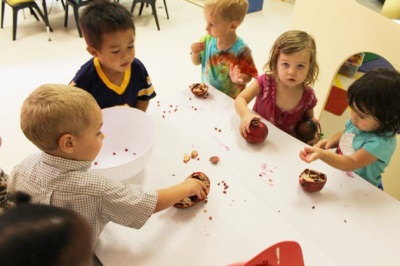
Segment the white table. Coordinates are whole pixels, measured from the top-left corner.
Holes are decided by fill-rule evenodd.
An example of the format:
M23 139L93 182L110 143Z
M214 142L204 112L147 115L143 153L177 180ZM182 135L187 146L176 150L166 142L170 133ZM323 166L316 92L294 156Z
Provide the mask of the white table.
M139 231L113 224L107 225L101 236L95 251L106 266L146 265L225 265L235 262L248 260L269 246L284 240L297 241L301 246L306 265L400 265L400 202L376 188L358 176L351 177L347 174L332 168L320 161L307 164L299 160L298 153L305 145L266 122L270 130L267 139L262 145L249 145L240 135L238 129L240 121L234 110L232 99L212 88L207 99L195 97L184 87L182 92L164 99L156 98L147 112L157 124L157 134L151 160L140 174L127 181L143 185L147 189L156 189L176 184L195 171L203 171L212 181L207 203L200 203L188 209L171 208L152 216ZM323 191L312 194L304 193L298 183L298 175L307 167L324 172L329 177ZM200 160L192 160L183 164L183 155L198 150ZM212 165L208 158L215 155L222 158L217 165ZM223 180L229 187L224 194Z

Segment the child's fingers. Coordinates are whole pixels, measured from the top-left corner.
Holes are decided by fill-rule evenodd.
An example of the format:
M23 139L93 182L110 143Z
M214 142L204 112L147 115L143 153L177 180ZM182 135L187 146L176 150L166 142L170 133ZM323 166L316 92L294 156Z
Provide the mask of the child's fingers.
M299 152L299 156L301 160L305 161L305 159L307 155L304 150L302 150Z

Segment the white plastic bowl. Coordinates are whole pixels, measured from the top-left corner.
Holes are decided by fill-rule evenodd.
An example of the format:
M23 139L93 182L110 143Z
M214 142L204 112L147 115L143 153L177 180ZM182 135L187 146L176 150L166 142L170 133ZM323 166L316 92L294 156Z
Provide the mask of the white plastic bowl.
M146 113L134 108L126 107L114 107L103 109L103 124L102 131L105 136L102 147L97 157L92 164L91 171L100 173L117 180L123 181L136 175L144 168L150 157L155 137L155 126L153 122Z

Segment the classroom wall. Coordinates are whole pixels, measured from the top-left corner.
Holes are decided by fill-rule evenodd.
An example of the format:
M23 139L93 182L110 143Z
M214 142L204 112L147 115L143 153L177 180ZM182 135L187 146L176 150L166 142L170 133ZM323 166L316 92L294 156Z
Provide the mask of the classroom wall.
M345 60L352 55L361 52L371 52L379 55L387 60L398 70L400 70L400 25L352 0L296 0L292 17L291 28L303 30L313 35L317 44L318 61L320 66L320 74L318 80L314 86L319 101L315 111L315 115L318 119L322 112L331 88L332 82L338 70ZM383 175L383 180L385 187L385 191L394 197L400 200L400 168L399 159L400 157L399 136L397 136L398 147L390 165ZM330 125L330 123L322 125L326 127ZM338 128L337 131L341 130L343 128Z

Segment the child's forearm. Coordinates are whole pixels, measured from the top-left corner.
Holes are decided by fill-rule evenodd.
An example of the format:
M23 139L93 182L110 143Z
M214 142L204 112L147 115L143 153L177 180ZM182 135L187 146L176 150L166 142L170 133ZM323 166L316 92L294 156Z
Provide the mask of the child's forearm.
M154 213L158 212L170 207L181 200L182 199L189 196L189 191L183 186L179 184L168 188L162 189L157 190L158 198L156 207Z
M337 148L339 146L339 142L341 137L343 133L342 131L335 134L335 135L330 138L329 137L328 143L329 141L329 145L328 149L333 148Z
M247 114L251 113L251 112L248 107L248 104L245 98L244 98L239 95L240 96L237 96L235 100L234 105L236 112L239 116L240 117L242 117Z
M201 62L200 53L191 52L191 59L194 65L196 65L196 66L201 64Z
M353 171L357 169L356 167L356 163L351 157L334 153L328 150L323 150L318 158L323 161L329 165L337 169L344 171Z
M135 108L136 108L144 112L146 112L147 109L149 105L149 101L142 101L138 100L136 103Z

